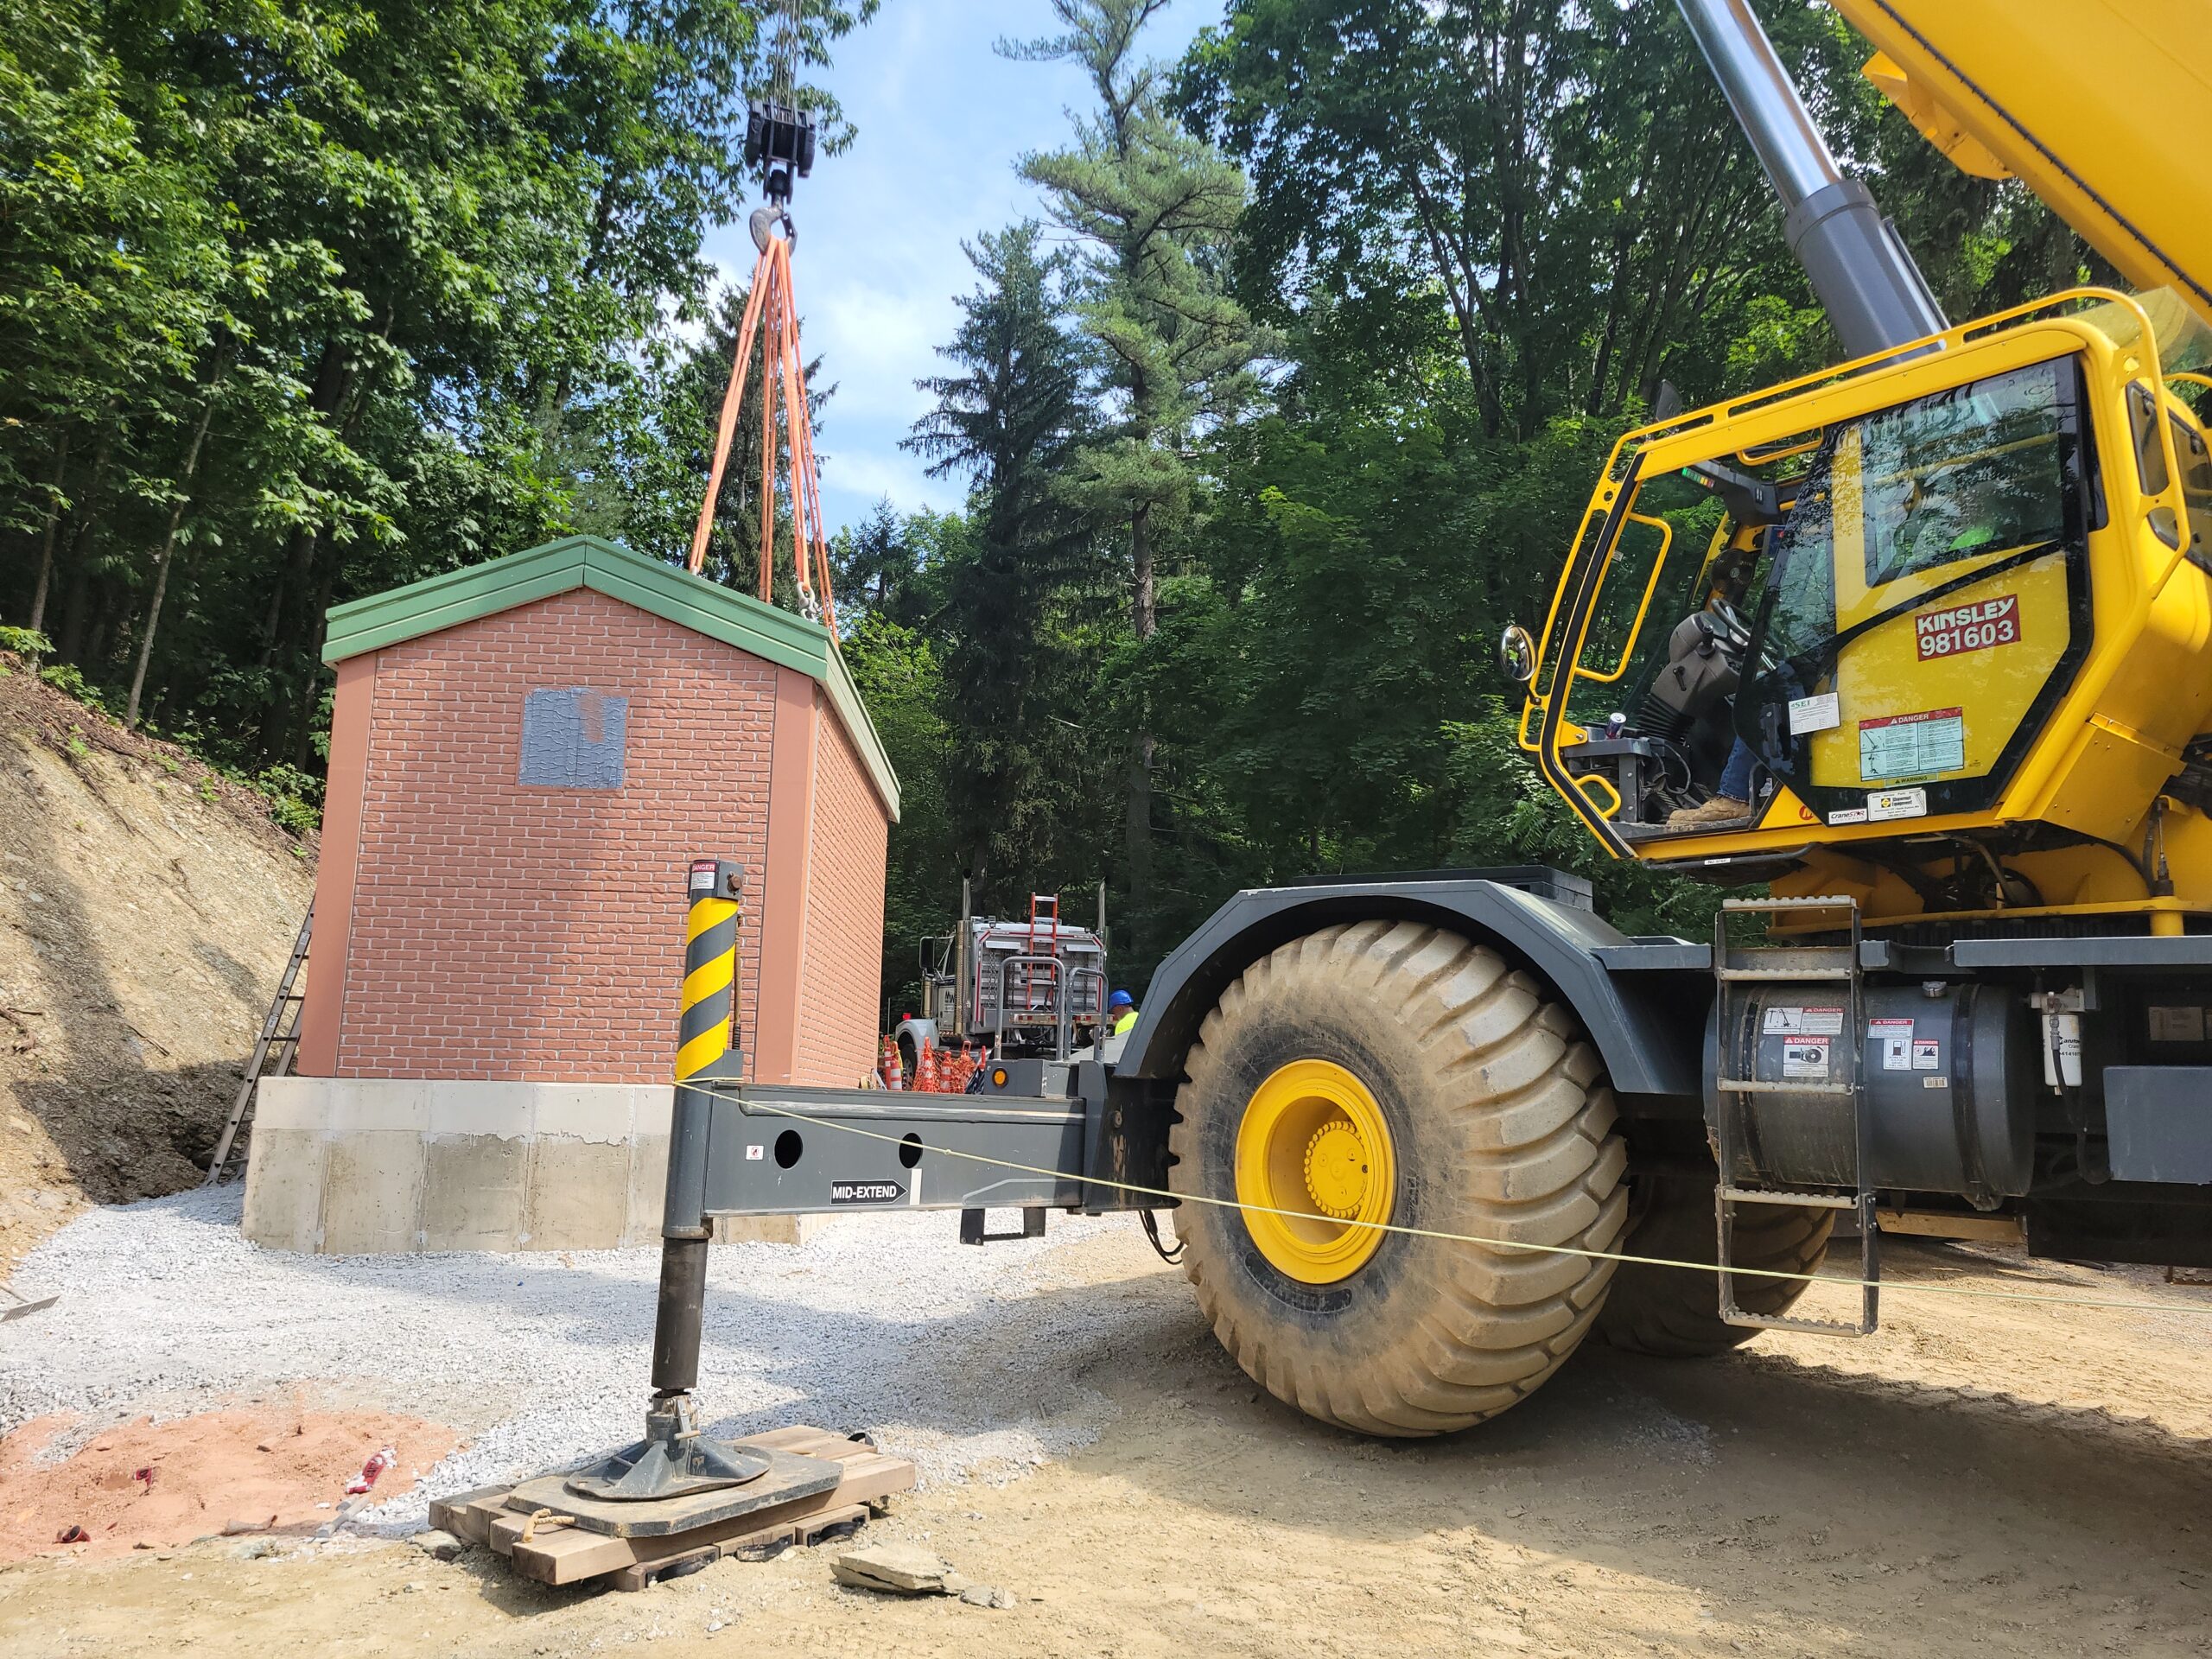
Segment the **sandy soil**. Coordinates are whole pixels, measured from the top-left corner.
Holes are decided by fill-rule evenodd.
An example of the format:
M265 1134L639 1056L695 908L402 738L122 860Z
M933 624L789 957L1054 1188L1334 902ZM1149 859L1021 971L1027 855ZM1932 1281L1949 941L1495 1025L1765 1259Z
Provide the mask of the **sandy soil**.
M328 1522L369 1460L389 1450L397 1455L370 1484L378 1500L408 1489L453 1448L458 1437L444 1427L384 1412L324 1412L290 1403L194 1414L159 1423L148 1416L85 1432L64 1415L37 1419L0 1440L0 1560L22 1560L49 1550L73 1528L90 1537L72 1556L94 1560L182 1544L228 1529L297 1542Z
M227 1541L200 1545L165 1561L47 1560L0 1570L0 1649L29 1659L93 1654L503 1656L654 1650L1083 1656L1498 1653L1956 1656L1959 1652L2174 1655L2212 1651L2212 1292L1969 1250L1897 1244L1890 1257L1897 1281L2148 1299L2172 1311L2146 1313L1891 1295L1883 1332L1866 1343L1770 1335L1721 1361L1665 1363L1586 1349L1526 1406L1450 1441L1376 1444L1319 1427L1258 1394L1211 1342L1179 1277L1159 1266L1131 1230L1058 1250L1046 1292L1121 1302L1120 1334L1046 1354L978 1356L978 1363L1080 1378L1114 1406L1094 1446L1007 1484L948 1486L912 1497L874 1531L926 1543L969 1577L1010 1591L1014 1610L892 1601L831 1586L826 1552L794 1551L768 1564L730 1563L641 1595L529 1586L479 1553L443 1567L401 1543L248 1562Z
M0 1277L35 1244L84 1206L174 1192L200 1179L312 893L313 845L295 842L270 821L265 803L168 746L131 733L39 682L19 659L0 652Z

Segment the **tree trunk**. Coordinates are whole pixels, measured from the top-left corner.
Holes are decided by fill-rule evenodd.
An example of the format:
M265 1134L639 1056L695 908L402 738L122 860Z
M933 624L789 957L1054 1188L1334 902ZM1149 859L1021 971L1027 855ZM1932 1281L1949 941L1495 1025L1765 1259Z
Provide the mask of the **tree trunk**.
M124 728L134 729L139 719L142 693L163 604L174 549L189 493L181 487L174 504L156 566L155 581L127 700ZM213 387L211 384L186 454L180 483L188 485L194 476L212 418Z
M41 631L49 589L57 530L61 512L62 490L72 434L67 428L59 437L54 469L42 537L41 559L28 626L35 633Z
M266 654L267 664L274 671L275 683L263 717L259 744L264 756L274 760L287 746L294 705L286 685L296 656L297 618L308 608L308 585L320 539L319 529L294 529L289 544L289 556L280 591L282 603L273 600L270 621L272 632Z
M1152 789L1150 777L1156 743L1147 717L1141 713L1128 778L1125 839L1128 866L1133 946L1141 951L1147 925L1151 857ZM1157 626L1153 549L1147 506L1139 506L1132 515L1133 600L1133 630L1141 645L1154 637Z
M99 495L111 454L112 430L103 429L86 492L83 512L68 540L67 559L73 572L67 597L61 640L57 655L61 661L80 666L76 654L85 632L88 577L84 557L99 518Z
M321 665L320 653L327 634L327 618L340 561L339 550L334 547L322 562L322 574L317 590L306 671L299 692L292 751L292 765L303 771L308 770L320 701Z

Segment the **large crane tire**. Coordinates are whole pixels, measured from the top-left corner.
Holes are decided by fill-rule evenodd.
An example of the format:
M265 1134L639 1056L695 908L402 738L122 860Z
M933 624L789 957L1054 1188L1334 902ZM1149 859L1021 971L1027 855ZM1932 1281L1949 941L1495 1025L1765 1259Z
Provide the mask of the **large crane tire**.
M1599 1332L1611 1346L1670 1358L1708 1357L1731 1351L1758 1334L1758 1328L1726 1324L1719 1317L1717 1275L1710 1271L1630 1262L1622 1263L1599 1322ZM1670 1177L1640 1182L1624 1254L1712 1265L1718 1256L1714 1181L1690 1177ZM1836 1214L1834 1210L1805 1206L1738 1204L1733 1230L1735 1266L1772 1272L1807 1274L1816 1271L1825 1256ZM1772 1318L1785 1313L1807 1288L1800 1281L1736 1277L1737 1302L1748 1313Z
M1626 1219L1625 1156L1600 1059L1567 1010L1497 953L1458 934L1409 921L1368 920L1319 930L1276 949L1228 986L1187 1055L1170 1142L1183 1267L1219 1340L1246 1372L1278 1398L1321 1421L1374 1435L1416 1436L1449 1433L1483 1421L1526 1398L1577 1348L1603 1306Z

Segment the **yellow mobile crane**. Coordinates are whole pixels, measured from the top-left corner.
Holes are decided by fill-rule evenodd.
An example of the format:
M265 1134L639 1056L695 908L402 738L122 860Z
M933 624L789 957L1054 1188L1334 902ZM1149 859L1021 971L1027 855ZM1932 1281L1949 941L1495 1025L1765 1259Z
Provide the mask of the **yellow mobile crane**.
M1715 1354L1770 1325L1863 1335L1876 1324L1884 1218L2013 1230L2037 1255L2212 1267L2212 460L2192 404L2212 315L2212 203L2183 122L2212 92L2212 29L2200 0L1833 0L1878 50L1868 71L1930 139L1970 171L2025 181L2139 290L2075 290L1975 322L1951 325L1863 186L1841 174L1745 0L1677 0L1787 210L1785 230L1850 358L1838 367L1630 432L1598 482L1541 627L1507 630L1503 656L1528 693L1522 738L1561 798L1610 852L1771 896L1719 899L1711 941L1625 937L1595 913L1587 882L1545 868L1319 881L1236 894L1159 969L1135 1030L1090 1053L995 1064L981 1095L930 1098L751 1084L734 1053L678 1086L653 1422L689 1422L708 1225L714 1216L895 1207L1043 1211L1174 1211L1182 1264L1219 1339L1255 1380L1318 1418L1378 1434L1461 1429L1524 1399L1591 1335L1645 1352ZM1841 1215L1858 1220L1856 1317L1812 1319L1791 1312Z

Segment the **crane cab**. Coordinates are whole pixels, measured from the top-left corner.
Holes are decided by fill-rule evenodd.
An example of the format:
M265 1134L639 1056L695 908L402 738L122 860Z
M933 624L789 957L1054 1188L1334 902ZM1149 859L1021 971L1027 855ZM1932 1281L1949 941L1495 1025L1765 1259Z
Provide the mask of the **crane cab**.
M2212 899L2171 875L2180 865L2212 871L2212 760L2197 748L2212 720L2212 687L2199 666L2212 634L2212 465L2202 425L2168 380L2192 383L2208 331L2177 300L2082 289L1764 392L1628 433L1593 493L1539 640L1527 642L1522 744L1582 823L1614 854L1857 898L1873 920L2139 912L2150 931L2181 931ZM2183 840L2208 857L2171 856Z

